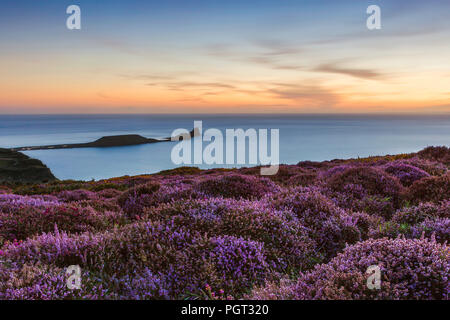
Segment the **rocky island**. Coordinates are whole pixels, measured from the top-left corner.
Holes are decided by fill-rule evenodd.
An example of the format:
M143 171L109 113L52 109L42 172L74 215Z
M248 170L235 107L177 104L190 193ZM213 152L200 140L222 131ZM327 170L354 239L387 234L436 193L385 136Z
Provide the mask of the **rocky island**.
M147 138L140 135L134 134L125 135L107 136L101 138L95 141L87 143L69 144L64 144L41 146L32 146L12 148L9 150L14 151L24 151L45 150L62 149L85 148L92 148L113 147L128 146L145 144L171 141L171 137L163 138L164 139ZM193 129L190 133L190 137L198 136L199 134L197 129Z
M62 149L84 148L101 147L110 147L125 146L145 144L166 141L168 140L161 140L143 137L139 135L119 135L117 136L106 136L99 139L93 142L86 143L70 144L65 144L42 146L34 146L13 148L10 150L15 151L24 151L39 150Z

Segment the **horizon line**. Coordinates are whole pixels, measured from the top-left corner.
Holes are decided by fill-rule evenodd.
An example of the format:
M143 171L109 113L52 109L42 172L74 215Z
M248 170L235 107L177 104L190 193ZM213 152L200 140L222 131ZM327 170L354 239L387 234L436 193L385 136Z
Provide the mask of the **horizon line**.
M437 113L433 112L428 113L422 112L334 112L318 113L310 112L306 113L294 112L256 112L214 113L203 113L199 112L189 113L161 113L157 112L151 113L125 113L122 112L118 113L0 113L0 116L75 116L95 116L102 115L100 116L111 115L166 115L170 116L185 115L214 115L218 116L223 115L268 115L266 116L275 115L313 115L317 116L324 115L340 115L344 116L353 115L366 115L377 116L375 115L384 116L388 115L391 116L405 116L409 115L424 116L450 116L450 112Z

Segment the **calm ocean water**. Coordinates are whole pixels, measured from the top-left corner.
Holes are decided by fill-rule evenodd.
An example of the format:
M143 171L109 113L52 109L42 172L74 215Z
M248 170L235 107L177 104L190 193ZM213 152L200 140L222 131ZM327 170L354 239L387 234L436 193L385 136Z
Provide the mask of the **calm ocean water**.
M225 132L225 128L263 128L280 130L280 163L294 164L302 160L312 160L319 161L331 159L414 152L431 145L450 145L450 116L391 116L333 115L68 115L12 116L0 115L0 147L13 147L69 143L90 142L107 135L138 134L148 137L158 138L170 136L173 130L179 128L192 129L194 120L203 120L203 130L210 128L218 128ZM25 152L30 156L42 160L59 179L100 179L126 175L133 175L156 172L176 167L170 159L171 151L175 143L161 143L126 147L49 150ZM198 167L207 168L207 164Z

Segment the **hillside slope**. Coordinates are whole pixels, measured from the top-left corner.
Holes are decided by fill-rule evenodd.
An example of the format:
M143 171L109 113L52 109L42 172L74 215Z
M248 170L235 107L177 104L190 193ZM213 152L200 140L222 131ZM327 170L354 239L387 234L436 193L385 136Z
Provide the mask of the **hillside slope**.
M46 166L39 160L31 158L22 153L5 149L0 149L0 182L4 183L5 182L34 183L48 182L57 180L48 167Z

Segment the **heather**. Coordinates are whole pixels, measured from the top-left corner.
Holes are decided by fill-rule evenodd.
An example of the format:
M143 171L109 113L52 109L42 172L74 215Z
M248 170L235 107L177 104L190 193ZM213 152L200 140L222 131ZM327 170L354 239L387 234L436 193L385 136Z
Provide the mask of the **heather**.
M289 189L284 192L274 195L270 201L272 206L276 209L288 210L293 212L299 223L306 228L309 236L316 244L316 253L321 255L323 260L333 256L340 250L344 248L346 243L355 243L361 239L361 235L357 225L357 218L352 216L349 212L337 206L323 195L315 188L301 188Z
M131 282L136 281L135 274L151 270L159 282L166 284L160 289L166 292L167 297L180 298L184 295L198 294L201 287L207 284L236 295L254 283L261 283L268 270L261 243L231 236L210 237L177 225L173 221L165 223L140 222L109 232L94 234L71 235L57 230L52 234L44 234L34 239L18 243L11 243L4 246L4 258L16 264L41 264L53 266L57 268L75 264L80 265L90 276L99 275L103 280L103 285L116 294L122 295L127 293L120 288L122 284L109 280L128 278ZM110 286L115 284L119 286L116 290Z
M406 196L408 200L414 203L427 202L437 202L449 199L450 189L450 173L440 176L431 176L417 181L412 184L407 191L407 195Z
M9 241L26 239L34 235L52 231L56 225L62 230L78 233L89 231L104 230L124 221L119 213L111 212L100 213L94 210L90 207L70 206L54 206L52 207L23 207L8 213L0 213L0 226L1 224L0 235L1 241L9 240Z
M416 181L417 181L425 177L431 176L428 173L421 169L411 165L404 163L398 162L390 163L385 166L384 171L398 178L401 183L405 186L409 186Z
M450 198L448 164L448 147L430 147L416 154L318 162L303 161L295 165L282 165L275 176L261 177L259 168L201 170L197 168L184 167L152 175L128 176L100 181L55 181L45 184L8 184L0 186L0 299L350 299L448 299L449 283ZM82 286L80 290L67 289L65 269L71 265L79 265L82 270ZM366 268L371 265L379 265L382 272L381 290L369 290L366 285Z
M327 185L334 191L339 191L348 186L354 185L363 187L362 188L368 195L375 196L389 197L397 200L401 192L402 187L397 177L394 176L381 169L372 167L351 167L334 175L327 181Z
M450 218L450 200L446 200L438 204L432 203L422 203L416 206L408 206L401 209L396 212L392 219L394 221L400 223L414 224L419 223L423 221L427 218Z
M423 203L417 206L406 207L397 211L393 216L392 220L381 223L375 228L373 228L369 231L370 237L375 238L389 237L394 238L400 236L413 239L414 238L418 239L425 235L428 238L435 237L436 241L443 243L450 241L450 204L448 200L439 204L429 203Z
M253 199L261 197L268 193L277 192L278 186L266 178L257 178L253 176L230 174L232 175L221 175L223 176L209 178L196 184L196 190L210 196L220 196L230 198L236 198Z
M217 236L225 234L244 238L252 241L256 241L264 245L263 249L266 261L273 270L284 272L291 272L301 270L309 267L319 254L315 248L314 243L308 235L306 227L298 221L297 217L289 210L275 210L264 201L254 201L219 198L209 198L184 201L179 201L146 211L146 219L155 220L171 220L178 224L206 234Z
M440 162L449 167L450 163L450 148L445 146L439 146L437 147L428 147L418 152L418 156L421 158Z
M348 247L329 263L318 265L312 270L301 275L298 280L256 289L252 297L256 299L287 298L305 300L317 299L330 300L351 300L384 299L394 300L407 299L415 300L442 299L448 299L450 284L448 280L450 269L450 260L448 247L431 239L386 239L368 240ZM379 266L382 276L380 290L370 290L366 284L367 278L366 271L368 267L374 265Z

